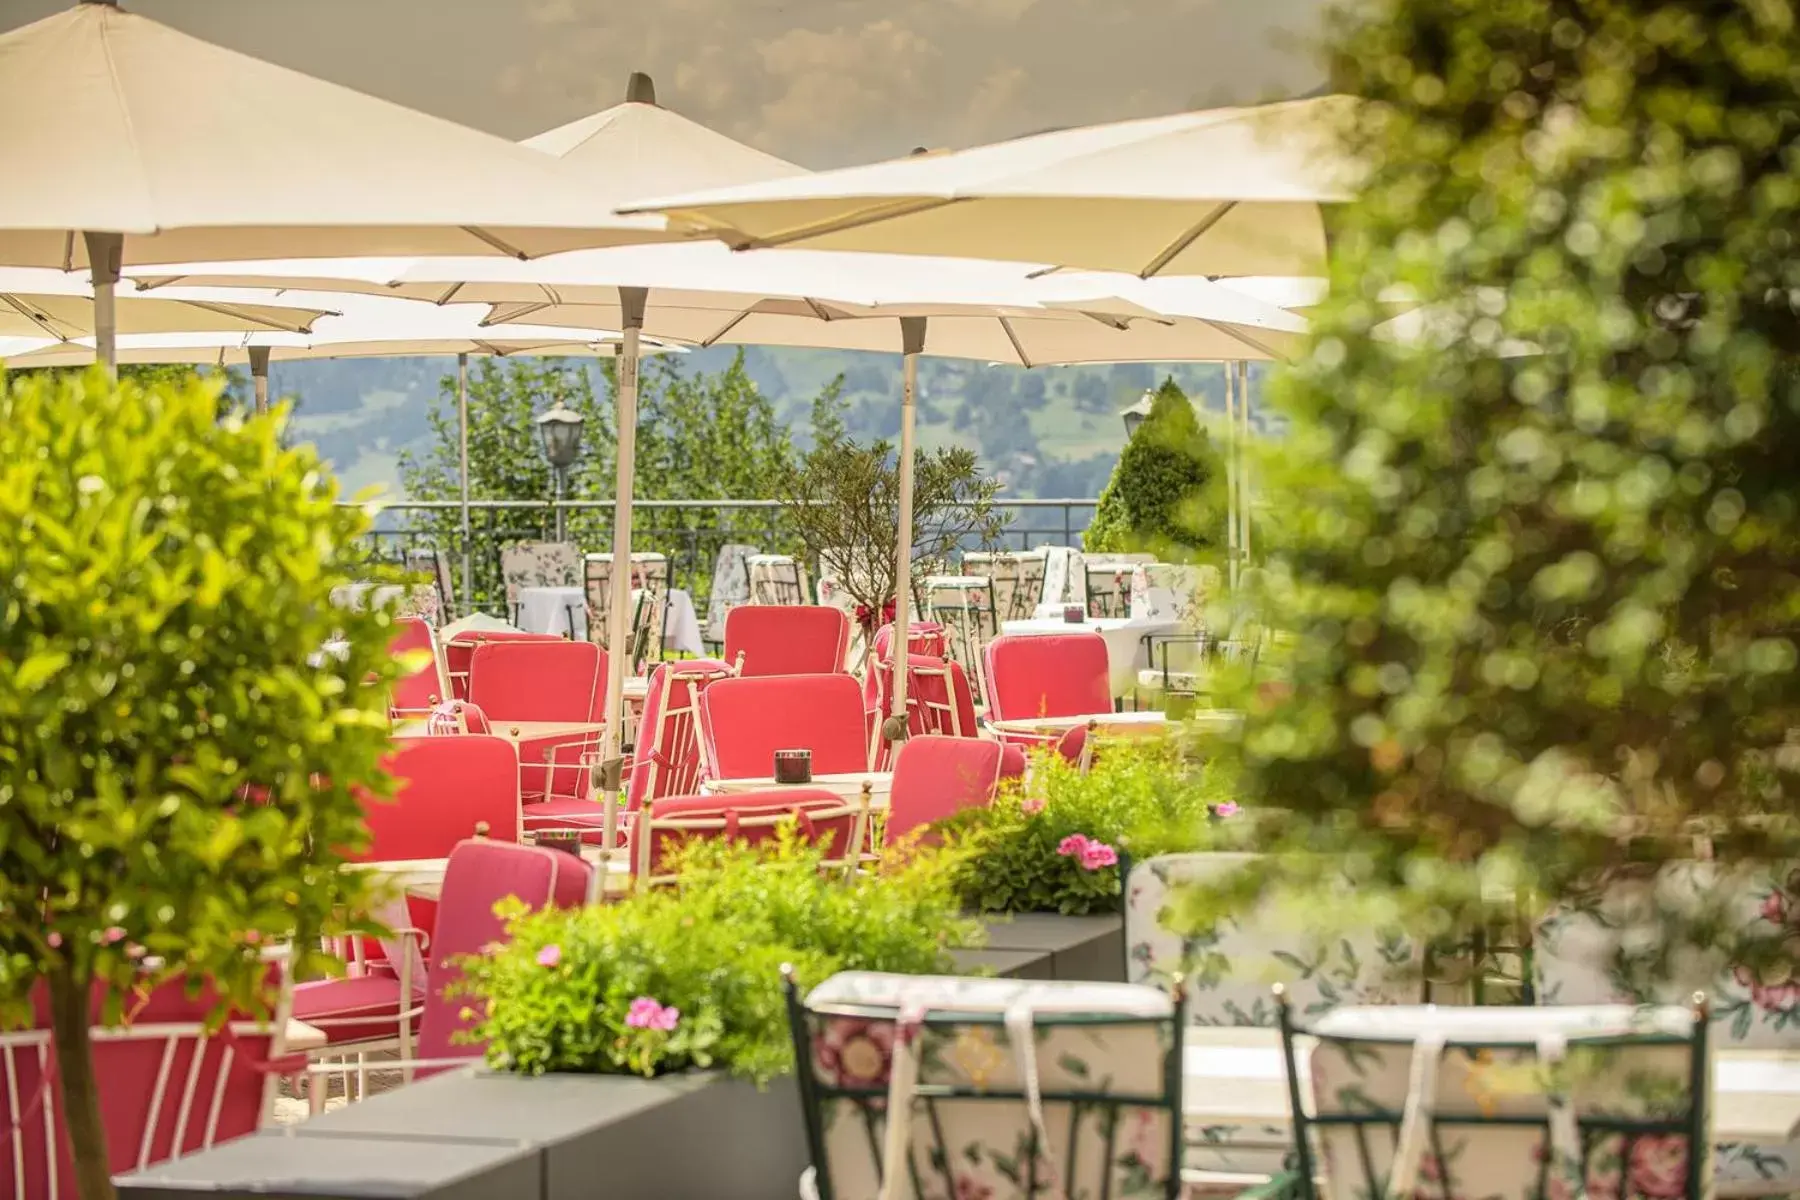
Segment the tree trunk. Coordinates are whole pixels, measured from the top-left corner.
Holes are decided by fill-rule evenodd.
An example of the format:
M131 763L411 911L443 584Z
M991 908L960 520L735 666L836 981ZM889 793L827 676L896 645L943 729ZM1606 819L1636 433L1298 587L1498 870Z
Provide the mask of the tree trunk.
M54 1048L61 1085L63 1117L67 1129L80 1200L115 1200L116 1195L110 1172L109 1155L92 1055L89 1020L90 988L65 966L54 969L48 977Z

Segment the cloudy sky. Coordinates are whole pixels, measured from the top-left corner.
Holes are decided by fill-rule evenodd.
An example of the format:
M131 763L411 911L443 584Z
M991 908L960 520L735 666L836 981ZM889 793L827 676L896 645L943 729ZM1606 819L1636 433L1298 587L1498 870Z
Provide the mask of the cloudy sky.
M663 103L728 134L811 168L901 155L917 145L958 146L1056 127L1305 93L1322 81L1309 48L1327 0L128 0L128 6L209 40L516 139L618 102L630 70L651 72ZM0 30L63 8L68 0L0 0Z

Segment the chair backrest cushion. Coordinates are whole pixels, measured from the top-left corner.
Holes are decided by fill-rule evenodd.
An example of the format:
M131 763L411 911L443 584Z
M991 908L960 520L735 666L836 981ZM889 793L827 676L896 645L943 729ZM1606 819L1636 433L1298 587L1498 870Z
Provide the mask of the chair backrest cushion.
M1099 634L1083 632L1034 636L1000 636L988 644L985 654L985 684L990 719L1022 719L1089 715L1113 710L1106 642Z
M867 770L869 747L860 686L852 676L837 674L722 679L708 686L699 697L700 728L710 772L714 778L755 778L773 775L776 750L810 749L813 774L849 773Z
M1219 1026L1272 1026L1277 1023L1270 986L1282 982L1297 1015L1310 1019L1344 1004L1397 1004L1418 998L1422 979L1422 950L1400 930L1365 930L1322 937L1304 925L1301 916L1270 905L1221 922L1211 930L1184 934L1171 928L1177 892L1185 885L1219 882L1255 866L1257 855L1228 853L1194 853L1157 856L1133 864L1126 887L1127 980L1167 987L1176 973L1183 975L1190 1023Z
M576 856L551 849L480 840L467 840L452 848L442 884L418 1042L419 1059L476 1058L485 1051L482 1045L457 1040L455 1035L473 1027L479 1017L471 998L447 993L464 976L460 960L506 941L505 925L494 913L495 904L510 897L523 901L531 910L582 904L591 890L592 868Z
M739 653L743 655L742 675L749 676L816 674L843 672L849 643L849 621L845 614L835 607L799 605L741 605L730 610L725 619L724 660L737 665Z
M517 754L512 744L500 737L473 735L405 739L384 764L396 781L396 796L390 801L368 801L364 811L371 835L370 846L357 857L361 861L390 861L447 857L457 844L480 833L497 841L519 841L519 771Z
M415 671L395 682L390 703L390 710L415 715L426 713L437 704L449 698L432 625L426 619L418 617L401 617L396 622L395 635L390 643L390 651L394 656L421 651L429 656Z
M482 708L490 721L594 722L602 718L607 657L595 644L554 639L545 641L506 640L478 645L471 659L468 699Z
M1000 777L1002 750L1000 743L977 738L959 738L927 735L912 738L902 745L896 758L885 831L885 842L891 845L917 829L971 807L981 807L991 802Z
M650 819L640 818L633 822L627 841L634 868L645 868L652 877L663 872L668 858L677 847L692 839L721 839L753 844L774 837L783 820L795 820L803 837L819 845L826 859L841 859L847 855L856 817L842 798L824 789L784 788L722 796L672 796L652 802ZM647 861L642 855L642 838L652 838ZM682 822L699 823L684 828Z

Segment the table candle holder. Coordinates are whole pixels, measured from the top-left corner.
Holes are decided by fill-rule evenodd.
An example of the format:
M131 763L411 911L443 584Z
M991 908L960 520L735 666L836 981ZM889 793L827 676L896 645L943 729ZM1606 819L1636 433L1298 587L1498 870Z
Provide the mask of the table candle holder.
M1086 617L1085 609L1079 605L1066 605L1063 610L1063 619L1066 624L1084 624Z
M774 755L774 780L780 784L807 784L812 780L811 761L811 751L807 749L777 750Z

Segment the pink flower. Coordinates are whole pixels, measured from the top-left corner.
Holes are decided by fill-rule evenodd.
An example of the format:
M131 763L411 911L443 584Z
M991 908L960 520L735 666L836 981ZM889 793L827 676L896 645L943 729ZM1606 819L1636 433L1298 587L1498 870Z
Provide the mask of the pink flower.
M125 953L127 957L135 960L145 957L147 951L145 947L139 944L131 943L125 947Z
M1237 815L1241 807L1234 801L1225 801L1213 806L1213 814L1220 818L1227 818Z
M1080 854L1079 860L1084 870L1093 871L1116 865L1118 861L1117 850L1105 843L1091 840Z
M1687 1140L1680 1134L1641 1137L1633 1143L1628 1175L1632 1189L1652 1200L1670 1200L1685 1194L1687 1159Z
M1085 853L1091 841L1083 834L1070 834L1059 843L1057 852L1060 856L1071 857L1080 857Z
M674 1030L678 1024L680 1013L678 1007L664 1006L652 997L640 996L632 1002L626 1018L627 1027L669 1032Z
M126 935L126 931L122 927L114 925L109 927L102 932L102 942L107 945L113 945L124 939Z
M553 968L560 964L562 957L560 945L552 943L545 946L539 950L536 956L536 961L538 965L548 968Z
M48 945L52 948L60 948L64 942L61 933L52 931L47 938Z
M1020 802L1020 809L1021 813L1028 816L1037 814L1045 809L1047 801L1043 796L1024 797Z

